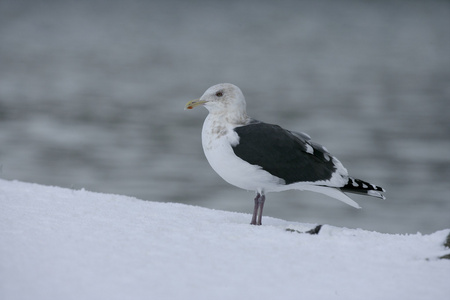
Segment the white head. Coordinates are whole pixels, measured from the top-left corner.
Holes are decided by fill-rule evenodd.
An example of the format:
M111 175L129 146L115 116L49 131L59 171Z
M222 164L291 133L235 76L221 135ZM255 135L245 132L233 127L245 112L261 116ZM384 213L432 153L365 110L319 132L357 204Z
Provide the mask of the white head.
M187 103L185 107L187 109L191 109L202 104L211 114L220 115L227 118L231 122L235 122L237 123L245 121L247 117L246 112L246 104L244 96L239 87L228 83L221 83L213 86L207 89L200 99L194 100Z

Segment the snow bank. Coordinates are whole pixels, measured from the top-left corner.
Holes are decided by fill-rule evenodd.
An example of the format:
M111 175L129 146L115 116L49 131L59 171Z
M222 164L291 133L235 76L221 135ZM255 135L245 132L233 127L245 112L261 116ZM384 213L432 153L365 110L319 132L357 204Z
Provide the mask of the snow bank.
M250 215L218 211L180 204L149 202L129 197L0 180L0 298L4 300L15 299L291 299L450 299L450 260L437 258L450 252L443 244L450 230L446 229L429 235L393 235L354 229L339 228L325 225L317 236L286 231L288 227L302 232L313 228L313 224L291 223L265 216L264 226L249 226Z

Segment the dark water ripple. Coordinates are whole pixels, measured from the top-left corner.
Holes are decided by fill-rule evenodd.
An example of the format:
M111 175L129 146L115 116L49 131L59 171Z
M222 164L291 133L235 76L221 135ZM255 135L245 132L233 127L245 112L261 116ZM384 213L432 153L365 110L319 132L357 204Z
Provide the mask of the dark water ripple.
M182 108L187 101L200 96L207 87L220 82L231 82L240 86L246 95L249 113L256 118L292 129L307 132L340 159L352 174L385 187L388 191L386 201L354 197L365 209L357 210L320 195L296 192L269 194L265 215L292 220L394 232L429 232L450 227L450 117L450 4L446 1L225 1L30 1L0 1L0 177L102 192L124 194L154 201L176 201L220 209L251 212L253 194L226 185L208 166L200 147L200 129L207 112L201 109L185 112Z

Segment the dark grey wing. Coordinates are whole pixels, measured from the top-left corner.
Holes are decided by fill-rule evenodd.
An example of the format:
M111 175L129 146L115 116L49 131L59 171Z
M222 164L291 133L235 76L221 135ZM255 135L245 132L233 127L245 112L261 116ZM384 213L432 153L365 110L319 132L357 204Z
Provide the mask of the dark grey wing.
M284 129L277 125L268 124L261 122L253 122L248 125L234 128L239 137L239 143L233 147L233 151L237 156L251 164L259 166L263 169L271 174L284 180L286 184L298 182L312 182L325 180L329 180L334 172L336 171L336 167L330 154L321 145L311 142L309 136L302 133L292 132Z
M307 134L303 132L298 132L290 131L291 133L300 139L306 141L310 141L311 139L311 137Z

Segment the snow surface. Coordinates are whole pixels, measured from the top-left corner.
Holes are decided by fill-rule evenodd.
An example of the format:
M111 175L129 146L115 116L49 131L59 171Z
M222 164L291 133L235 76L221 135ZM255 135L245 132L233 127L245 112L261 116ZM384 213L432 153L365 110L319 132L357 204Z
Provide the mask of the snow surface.
M237 299L450 299L450 260L437 258L450 252L443 245L450 228L429 235L415 234L411 235L387 234L356 229L339 228L325 225L317 236L286 231L288 227L302 232L313 228L314 224L292 223L264 216L262 226L249 226L250 215L213 210L181 204L151 202L123 196L45 186L14 181L0 180L0 299Z

